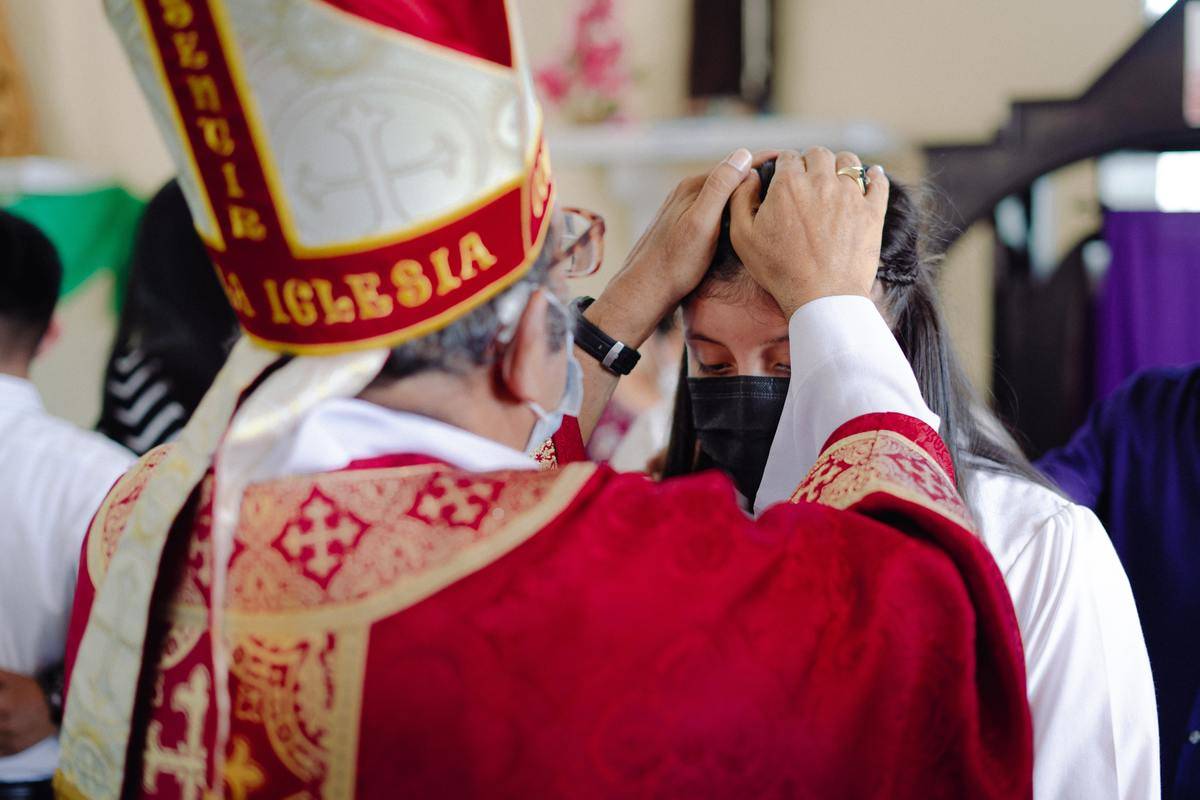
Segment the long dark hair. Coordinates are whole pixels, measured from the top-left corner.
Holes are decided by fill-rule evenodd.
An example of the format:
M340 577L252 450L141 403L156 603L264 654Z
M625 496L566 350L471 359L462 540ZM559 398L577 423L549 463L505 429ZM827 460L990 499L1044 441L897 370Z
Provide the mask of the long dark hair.
M929 252L929 225L916 192L893 179L885 218L878 278L883 288L883 303L894 334L912 367L925 402L941 420L940 433L949 449L961 491L973 470L985 470L1013 475L1057 491L1031 464L999 420L979 401L955 354L942 313L936 283L939 257ZM693 473L703 467L693 423L687 381L687 360L685 356L681 368L663 477ZM700 290L715 284L732 284L743 279L743 267L732 246L725 225L719 239L714 259ZM767 190L772 172L769 168L763 174L763 193Z

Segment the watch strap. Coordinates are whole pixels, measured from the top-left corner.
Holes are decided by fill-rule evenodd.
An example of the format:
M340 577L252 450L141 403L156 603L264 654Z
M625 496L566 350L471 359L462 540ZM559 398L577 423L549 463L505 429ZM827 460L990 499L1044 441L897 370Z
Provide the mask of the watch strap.
M641 354L634 348L610 336L584 316L584 312L595 300L591 297L579 297L570 304L574 323L574 335L576 345L587 354L594 358L608 371L619 376L629 374L640 360Z
M42 691L50 713L51 720L56 727L60 727L62 723L64 704L64 665L58 664L36 675L35 679Z

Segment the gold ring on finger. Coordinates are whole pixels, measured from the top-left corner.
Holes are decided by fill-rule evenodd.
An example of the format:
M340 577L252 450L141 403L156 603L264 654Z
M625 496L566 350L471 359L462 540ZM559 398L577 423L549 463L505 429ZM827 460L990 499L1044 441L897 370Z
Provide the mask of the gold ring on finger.
M865 194L870 182L867 172L867 168L861 165L844 166L837 170L836 175L850 177L857 182L861 191Z

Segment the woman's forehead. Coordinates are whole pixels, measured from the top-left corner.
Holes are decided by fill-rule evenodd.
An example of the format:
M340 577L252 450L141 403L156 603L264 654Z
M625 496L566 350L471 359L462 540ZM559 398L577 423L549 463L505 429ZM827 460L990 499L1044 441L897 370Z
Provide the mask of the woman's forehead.
M690 337L698 334L725 344L762 344L772 342L787 336L788 322L772 297L764 292L743 296L723 296L719 293L695 297L685 306L683 316L686 334Z

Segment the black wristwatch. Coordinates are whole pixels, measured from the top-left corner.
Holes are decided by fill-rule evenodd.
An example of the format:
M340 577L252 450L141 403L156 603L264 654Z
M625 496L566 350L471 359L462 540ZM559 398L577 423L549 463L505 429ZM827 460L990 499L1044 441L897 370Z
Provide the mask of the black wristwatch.
M58 728L62 725L64 701L63 695L64 685L64 668L61 664L50 668L36 675L35 679L42 691L49 710L52 723Z
M619 376L630 374L642 355L635 349L611 337L590 321L586 319L583 312L595 301L593 297L579 297L570 304L574 321L574 332L575 344L586 353L594 358L606 369Z

